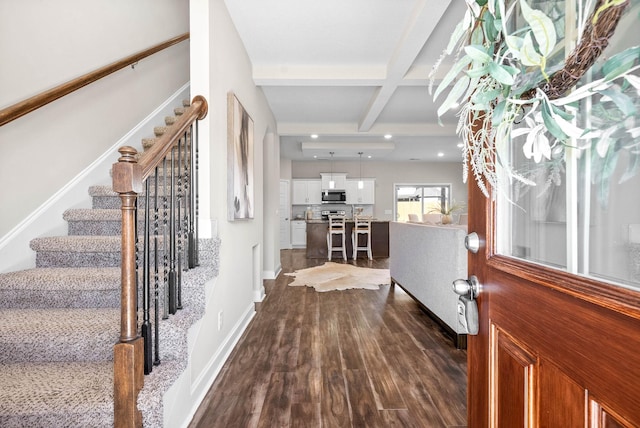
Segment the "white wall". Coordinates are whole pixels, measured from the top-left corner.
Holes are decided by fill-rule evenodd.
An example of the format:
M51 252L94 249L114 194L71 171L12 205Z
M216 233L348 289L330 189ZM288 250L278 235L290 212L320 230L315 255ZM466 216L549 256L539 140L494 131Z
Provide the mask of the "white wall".
M265 216L264 223L264 244L263 272L262 274L264 279L275 279L281 270L280 253L280 239L279 234L280 220L279 203L280 197L279 193L280 173L280 159L279 140L273 132L269 132L265 138L264 161L264 211ZM255 296L257 300L261 296Z
M281 179L290 180L292 179L292 161L289 159L280 159L280 177Z
M423 162L394 162L362 161L362 177L367 178L376 178L374 216L380 219L393 220L392 216L394 201L394 184L429 183L443 183L452 185L452 198L459 202L467 202L467 186L462 180L462 163L435 162L431 163ZM291 178L320 178L320 173L329 171L330 165L328 161L292 161ZM347 178L355 179L359 178L360 170L360 164L357 160L353 162L333 161L333 172L347 172Z
M279 157L279 138L276 132L276 123L262 91L255 86L252 79L252 66L222 0L191 0L192 61L191 93L205 95L209 103L209 114L200 128L208 130L201 134L203 168L209 170L209 181L201 181L202 202L208 200L210 219L221 240L221 250L219 275L208 291L206 315L192 330L190 336L191 359L187 371L165 396L165 427L186 426L228 355L254 313L254 300L262 285L259 277L262 270L276 268L260 266L265 259L274 264L279 264L279 255L260 256L274 250L274 243L263 241L271 235L277 238L277 198L270 202L264 200L270 194L278 195L279 164L271 165L271 159ZM230 90L235 94L254 121L254 199L255 211L253 220L227 221L227 94ZM218 329L218 316L222 311L223 325ZM272 227L275 221L276 229L268 233L264 227Z
M64 186L189 80L189 42L184 42L142 61L135 67L120 71L0 128L0 180L3 184L0 199L0 237L6 235L57 191ZM188 4L171 0L140 0L133 2L122 0L61 0L54 2L27 1L0 1L0 55L3 64L0 68L0 109L100 67L188 31Z

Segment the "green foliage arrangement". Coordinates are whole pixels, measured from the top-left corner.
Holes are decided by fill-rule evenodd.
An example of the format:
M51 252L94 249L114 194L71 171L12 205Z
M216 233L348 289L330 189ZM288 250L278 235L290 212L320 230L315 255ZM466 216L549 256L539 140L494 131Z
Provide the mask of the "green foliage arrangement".
M445 215L450 215L457 211L463 210L465 207L465 203L456 203L454 199L453 203L449 204L445 203L443 207L440 202L435 203L433 207L427 211L430 213L439 213Z
M489 187L499 188L501 179L496 168L498 163L510 181L515 180L528 185L536 184L525 175L512 167L506 149L514 142L523 141L522 150L525 157L537 163L554 162L564 157L566 147L591 148L599 170L593 178L607 185L620 150L627 149L632 157L624 179L634 175L640 166L640 152L637 141L640 134L638 99L640 95L640 46L632 47L605 60L598 71L602 77L577 87L578 81L596 62L605 48L630 0L584 0L577 13L579 39L574 50L559 62L556 58L564 56L564 40L559 40L558 33L564 29L553 24L564 21L562 16L553 19L542 11L531 7L526 0L466 0L467 10L463 19L457 26L443 55L432 72L429 89L435 100L449 87L448 94L437 110L439 118L456 105L460 105L457 132L464 143L464 181L469 177L469 166L477 184L486 196L490 195ZM575 120L581 101L593 96L596 118L589 126L577 125ZM457 60L433 92L435 72L445 56L454 56ZM515 17L517 9L524 20Z

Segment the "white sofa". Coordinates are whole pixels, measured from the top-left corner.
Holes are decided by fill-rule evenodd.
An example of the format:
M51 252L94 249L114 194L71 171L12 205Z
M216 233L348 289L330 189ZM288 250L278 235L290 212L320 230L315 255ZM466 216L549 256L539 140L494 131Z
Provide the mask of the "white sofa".
M466 226L456 225L443 226L412 223L389 222L389 265L392 284L398 284L418 302L443 328L450 335L458 348L466 348L466 335L463 327L459 324L457 310L458 296L453 292L452 284L455 279L468 277L467 266L467 252L464 246L464 239L466 235Z

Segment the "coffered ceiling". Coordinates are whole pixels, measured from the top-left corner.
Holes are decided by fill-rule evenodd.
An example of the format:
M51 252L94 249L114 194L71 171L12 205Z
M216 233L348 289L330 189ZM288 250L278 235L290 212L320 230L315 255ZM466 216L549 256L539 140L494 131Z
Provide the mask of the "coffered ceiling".
M443 127L438 124L435 105L428 93L428 75L443 50L454 27L464 14L465 1L459 0L224 0L252 62L254 82L262 88L278 123L278 131L281 137L281 157L297 160L311 159L315 156L327 158L332 150L335 158L357 158L360 151L366 156L393 161L419 160L426 161L459 161L461 157L455 130L457 119L452 112L443 119Z

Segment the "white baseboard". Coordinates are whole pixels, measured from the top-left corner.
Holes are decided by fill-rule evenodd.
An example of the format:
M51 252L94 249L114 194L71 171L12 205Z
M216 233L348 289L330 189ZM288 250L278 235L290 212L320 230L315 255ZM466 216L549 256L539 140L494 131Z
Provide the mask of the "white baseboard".
M263 279L270 279L268 280L276 279L282 269L281 265L278 265L275 270L276 271L263 271Z
M262 286L261 285L260 290L255 290L254 293L254 302L262 302L266 296L266 294L264 286Z
M0 272L6 272L35 267L35 254L29 247L30 241L36 237L62 235L67 235L67 225L62 216L65 210L72 208L87 208L91 207L91 201L87 194L87 190L91 185L111 183L109 172L112 165L119 158L118 148L125 145L140 147L142 139L149 135L153 135L153 128L159 123L164 123L164 117L173 114L173 108L184 99L189 97L190 83L186 83L169 98L98 158L5 235L0 240Z

